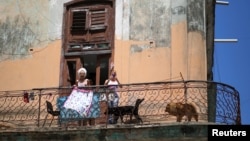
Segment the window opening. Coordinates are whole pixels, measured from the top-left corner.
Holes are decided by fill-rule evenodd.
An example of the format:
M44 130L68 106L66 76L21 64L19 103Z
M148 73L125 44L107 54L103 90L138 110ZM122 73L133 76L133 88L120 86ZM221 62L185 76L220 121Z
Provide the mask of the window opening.
M87 17L86 15L87 11L83 11L79 10L81 11L73 11L72 13L73 17L72 15L73 21L72 19L71 34L74 35L82 35L86 34L87 30L86 32Z
M76 81L76 61L67 61L67 63L69 74L69 78L68 80L70 83L72 87L75 83Z

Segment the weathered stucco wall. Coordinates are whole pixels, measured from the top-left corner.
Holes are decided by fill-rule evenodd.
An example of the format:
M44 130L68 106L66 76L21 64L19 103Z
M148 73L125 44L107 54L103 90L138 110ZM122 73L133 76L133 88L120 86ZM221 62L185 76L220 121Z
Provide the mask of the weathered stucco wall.
M204 14L205 8L205 1L201 1L193 0L195 1L180 0L176 1L174 0L170 1L160 0L155 1L145 0L139 0L133 1L130 0L126 1L117 1L118 8L116 10L116 30L115 53L114 59L116 68L118 71L123 83L153 82L158 81L182 80L181 73L185 80L206 80L207 71L206 64L206 55L205 20Z
M0 69L1 67L0 74L1 74L0 89L1 91L10 90L25 90L35 88L58 87L59 75L60 62L61 44L60 40L53 42L46 46L41 48L34 48L30 53L29 57L18 59L13 60L9 59L0 63Z
M162 81L181 80L181 74L185 80L206 80L207 73L206 62L205 18L204 19L205 1L193 0L194 1L184 0L170 0L157 0L153 1L147 0L117 0L115 3L115 39L114 62L119 78L122 83L128 83L149 82ZM0 84L0 90L30 89L40 87L53 87L59 85L60 64L62 28L63 4L71 0L31 0L23 1L9 0L0 2L0 12L2 13L0 17L0 29L1 34L0 39L0 51L1 55L0 70L1 79Z
M44 87L57 87L59 82L61 46L63 7L63 3L70 0L27 0L23 1L17 0L7 0L5 1L0 1L0 13L1 11L0 20L0 75L1 79L0 84L0 91L17 90L21 90Z

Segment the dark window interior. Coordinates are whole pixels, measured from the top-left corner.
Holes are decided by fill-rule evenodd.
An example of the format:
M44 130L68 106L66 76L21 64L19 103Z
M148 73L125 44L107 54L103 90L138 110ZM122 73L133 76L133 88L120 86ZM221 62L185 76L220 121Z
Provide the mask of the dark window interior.
M106 58L101 58L100 61L100 84L103 85L104 85L106 79L108 79L109 73L109 58L105 57Z
M67 61L67 63L69 74L69 80L68 81L70 82L71 86L75 84L76 80L76 62L74 61Z
M82 62L84 62L83 65L87 70L87 78L91 80L93 85L96 85L96 69L98 67L100 67L100 84L98 84L99 85L103 85L105 81L108 77L109 63L109 58L107 57L98 57L98 55L84 55L81 59Z
M74 11L72 15L73 15L73 19L71 29L71 34L74 35L83 35L87 33L86 30L86 24L87 20L86 11Z

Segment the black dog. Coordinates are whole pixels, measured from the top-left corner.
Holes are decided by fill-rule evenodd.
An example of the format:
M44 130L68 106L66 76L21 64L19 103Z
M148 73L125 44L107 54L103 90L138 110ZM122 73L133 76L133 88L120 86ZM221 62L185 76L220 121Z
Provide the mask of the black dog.
M136 120L141 122L142 123L143 123L142 119L140 117L138 112L139 110L139 105L144 101L144 97L143 99L137 99L135 105L136 106L120 106L116 107L108 108L108 114L113 114L114 116L115 123L117 123L118 118L120 117L120 118L122 122L123 123L124 123L123 118L124 115L130 115L130 121L132 121L132 116L135 116ZM106 115L106 112L105 113Z

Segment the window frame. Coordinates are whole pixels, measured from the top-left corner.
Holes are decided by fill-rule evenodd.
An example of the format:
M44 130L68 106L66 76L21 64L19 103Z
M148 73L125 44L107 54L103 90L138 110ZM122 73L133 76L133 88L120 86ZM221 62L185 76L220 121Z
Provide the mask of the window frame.
M96 50L111 49L111 45L110 43L112 39L108 36L109 28L108 24L109 20L109 9L108 5L101 5L95 6L97 5L90 5L92 6L77 7L69 8L69 12L68 14L69 18L68 27L70 29L68 32L69 37L67 42L66 40L67 52L87 50ZM79 24L77 20L79 19L74 19L74 14L77 15L76 12L82 12L80 11L85 11L85 16L78 18L81 20L85 17L84 30L82 34L72 34L72 29L74 29L74 24Z

